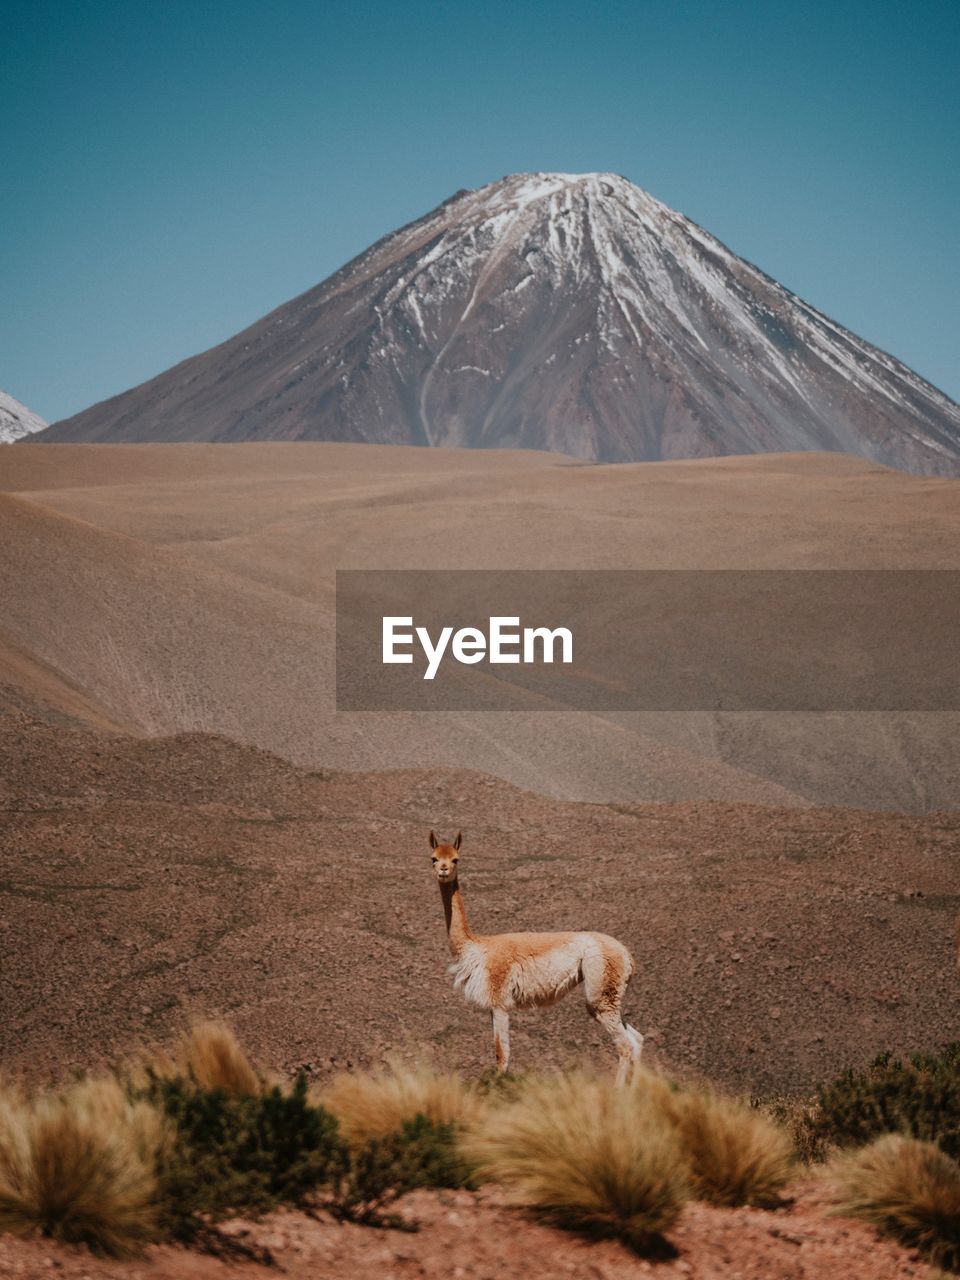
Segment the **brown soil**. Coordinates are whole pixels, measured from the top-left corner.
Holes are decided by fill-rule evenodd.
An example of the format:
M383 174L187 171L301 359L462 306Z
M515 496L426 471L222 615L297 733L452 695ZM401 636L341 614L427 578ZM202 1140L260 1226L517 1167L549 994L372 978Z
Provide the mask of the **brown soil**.
M325 444L78 446L25 444L3 451L0 496L0 678L18 689L10 704L23 708L31 695L54 713L146 734L204 730L226 734L314 769L451 768L485 771L539 793L581 800L848 804L911 812L960 807L960 717L957 713L812 715L622 714L614 716L533 709L510 715L336 715L333 670L334 570L338 568L952 568L960 564L960 481L903 475L839 455L787 455L624 466L583 466L558 455Z
M899 1280L930 1277L930 1269L914 1255L857 1223L825 1218L808 1194L791 1207L773 1212L746 1209L722 1210L699 1204L688 1205L670 1238L677 1256L653 1262L640 1258L615 1242L590 1242L534 1222L528 1215L507 1206L499 1192L414 1193L401 1202L404 1216L421 1224L418 1232L380 1230L289 1213L276 1214L260 1224L236 1223L229 1228L246 1243L270 1249L280 1274L296 1280L552 1280L557 1277L597 1280L633 1280L653 1276L666 1280ZM13 1280L45 1280L52 1275L72 1280L266 1280L278 1270L249 1263L231 1263L169 1247L153 1248L143 1260L110 1263L44 1241L17 1241L0 1235L0 1274Z
M918 817L845 810L706 803L691 805L591 805L545 799L484 775L449 770L345 774L300 770L266 753L203 734L149 741L53 728L17 713L0 714L0 1016L4 1066L56 1077L124 1051L137 1039L170 1037L192 1013L225 1015L264 1066L321 1075L348 1065L375 1062L386 1050L424 1051L472 1073L491 1064L488 1019L462 1002L450 985L439 895L431 879L427 832L463 829L462 884L474 927L483 930L595 928L622 938L638 961L626 1011L663 1061L743 1092L804 1088L879 1051L930 1047L957 1035L949 1014L958 996L951 932L960 902L960 812ZM514 1017L513 1061L519 1070L589 1058L609 1065L609 1049L575 994L555 1008Z
M804 1089L883 1048L901 1052L957 1037L953 921L960 906L960 813L957 716L788 718L524 716L338 718L332 705L332 572L335 566L536 567L956 567L957 482L901 476L845 458L757 458L646 467L579 467L559 457L321 446L22 447L4 451L0 519L0 1024L3 1070L56 1080L178 1031L191 1014L225 1015L263 1066L321 1076L392 1052L424 1053L474 1075L491 1063L488 1023L453 994L425 833L464 830L463 885L475 928L598 928L623 938L639 962L626 1010L662 1062L742 1092ZM781 1214L688 1208L674 1237L681 1256L652 1267L611 1244L588 1245L506 1210L497 1196L413 1197L422 1233L383 1233L282 1214L250 1230L294 1277L641 1275L763 1278L924 1276L925 1268L857 1226L823 1220L808 1197ZM204 1277L262 1274L164 1248L138 1264L109 1264L45 1244L0 1238L0 1275ZM511 1042L518 1070L611 1057L576 993L557 1008L515 1018ZM876 808L930 810L921 817L833 805L853 799Z

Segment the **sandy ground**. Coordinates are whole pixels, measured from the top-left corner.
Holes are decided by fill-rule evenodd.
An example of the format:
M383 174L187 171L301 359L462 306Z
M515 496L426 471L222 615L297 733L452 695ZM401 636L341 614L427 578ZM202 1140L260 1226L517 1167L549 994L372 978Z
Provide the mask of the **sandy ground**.
M767 804L843 804L918 811L960 806L960 716L956 713L841 715L598 714L522 711L510 715L336 714L334 703L334 569L353 567L495 568L956 567L960 562L960 481L909 476L839 455L787 455L642 465L586 466L556 455L319 444L131 446L17 445L0 453L0 678L19 692L19 707L35 696L48 713L150 734L202 729L224 733L312 768L362 769L451 767L486 771L528 789L564 798L624 802L710 799Z
M549 1280L573 1276L580 1280L634 1280L655 1275L662 1280L884 1280L930 1277L930 1269L913 1254L856 1223L825 1218L807 1195L789 1208L770 1212L748 1209L722 1210L699 1204L688 1205L670 1237L675 1255L649 1262L615 1242L590 1242L540 1224L505 1204L501 1192L413 1193L401 1203L404 1217L420 1224L420 1231L378 1230L290 1213L277 1214L259 1224L236 1223L229 1228L246 1242L270 1249L275 1267L229 1262L168 1247L152 1248L143 1260L105 1263L81 1252L40 1241L17 1241L0 1236L0 1270L12 1280L40 1280L56 1274L72 1280L248 1280L278 1273L299 1280Z

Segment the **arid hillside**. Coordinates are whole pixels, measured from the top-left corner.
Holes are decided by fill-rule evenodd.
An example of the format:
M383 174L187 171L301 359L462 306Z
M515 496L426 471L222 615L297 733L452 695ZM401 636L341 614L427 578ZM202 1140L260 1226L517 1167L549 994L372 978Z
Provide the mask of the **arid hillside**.
M439 896L430 871L427 830L465 831L461 879L475 929L598 928L618 936L633 949L638 967L625 1010L662 1061L741 1091L804 1088L881 1049L908 1050L954 1038L957 983L952 934L960 899L960 812L915 817L848 810L732 804L583 804L546 799L474 771L412 770L349 774L295 768L270 754L204 734L149 740L53 727L11 711L0 715L0 1006L4 1069L58 1077L126 1050L138 1039L167 1039L191 1013L226 1015L263 1064L323 1076L336 1067L376 1061L384 1051L424 1049L472 1074L491 1065L488 1018L466 1006L451 988ZM513 1056L518 1071L575 1060L610 1064L610 1050L574 994L558 1007L514 1017Z
M189 731L219 732L313 769L453 768L483 771L537 793L565 799L634 803L653 801L846 805L921 812L960 806L960 716L954 713L803 714L514 712L508 715L337 714L334 703L334 571L338 568L960 568L960 480L908 476L844 456L808 454L594 467L551 454L320 444L77 446L20 444L0 457L0 674L10 689L5 704L60 723L79 723L146 736Z

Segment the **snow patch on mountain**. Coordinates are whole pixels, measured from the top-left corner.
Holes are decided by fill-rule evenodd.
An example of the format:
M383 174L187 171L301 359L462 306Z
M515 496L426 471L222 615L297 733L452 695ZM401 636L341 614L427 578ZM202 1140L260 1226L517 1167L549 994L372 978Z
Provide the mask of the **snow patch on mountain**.
M25 436L44 430L48 424L10 395L0 391L0 443L11 443Z

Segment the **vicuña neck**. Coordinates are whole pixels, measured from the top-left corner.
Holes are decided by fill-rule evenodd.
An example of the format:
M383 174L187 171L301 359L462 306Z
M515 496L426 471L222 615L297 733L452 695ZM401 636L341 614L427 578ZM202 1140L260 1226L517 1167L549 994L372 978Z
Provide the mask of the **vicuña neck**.
M446 926L451 953L455 958L459 956L466 942L473 938L467 919L462 895L456 882L450 883L440 882L440 890L444 908Z

